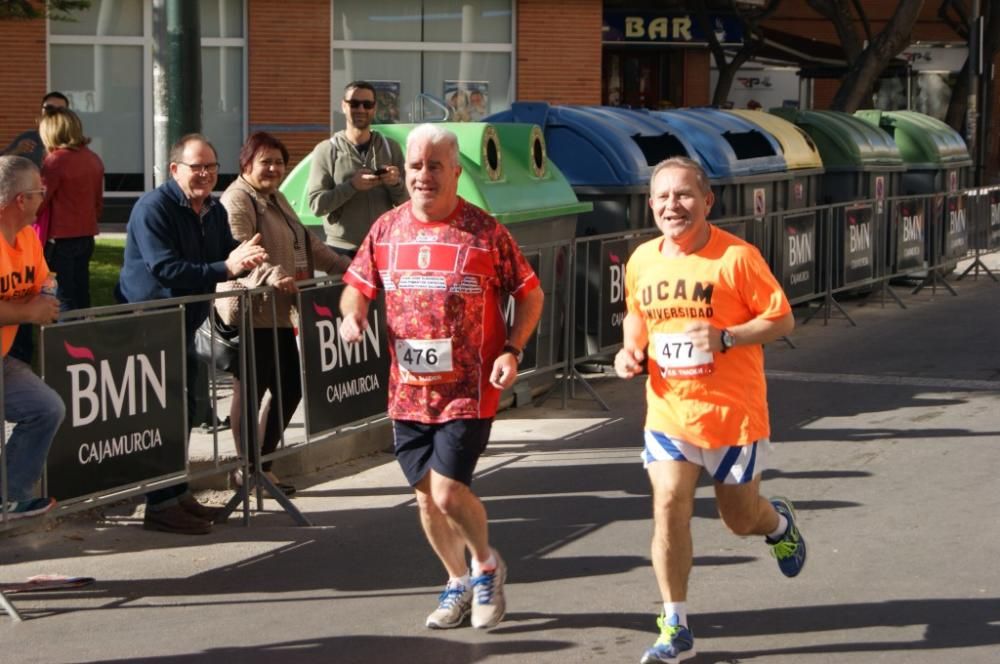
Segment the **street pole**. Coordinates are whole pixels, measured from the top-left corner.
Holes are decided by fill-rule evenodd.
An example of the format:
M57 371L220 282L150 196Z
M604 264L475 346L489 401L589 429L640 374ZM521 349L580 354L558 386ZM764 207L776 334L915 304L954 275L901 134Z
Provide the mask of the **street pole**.
M969 63L968 74L969 78L967 114L966 121L966 141L969 152L973 159L973 167L972 172L973 182L968 184L977 185L981 184L982 163L979 147L979 115L978 111L979 91L979 77L981 70L982 48L982 42L980 12L980 0L972 0L970 15L968 53Z
M185 134L201 131L201 84L200 25L197 0L153 0L154 42L153 69L154 167L155 185L159 185L167 180L169 172L169 148Z

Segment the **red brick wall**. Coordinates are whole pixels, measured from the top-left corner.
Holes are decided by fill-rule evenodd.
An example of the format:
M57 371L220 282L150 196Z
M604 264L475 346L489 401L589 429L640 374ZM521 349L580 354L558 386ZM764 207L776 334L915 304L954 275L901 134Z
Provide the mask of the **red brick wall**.
M603 0L519 0L516 4L516 68L517 88L515 96L517 100L545 100L553 103L574 104L599 104L601 100L601 37Z
M711 101L710 78L711 57L707 48L683 48L684 63L683 86L683 106L691 107L708 105Z
M46 93L47 65L46 30L44 20L27 21L0 21L0 41L3 64L0 68L0 149L4 149L15 136L36 125L42 97Z
M841 83L841 79L813 79L813 97L812 108L819 110L825 110L830 108L833 99Z
M307 154L315 145L329 135L331 62L331 0L288 0L279 3L268 0L248 0L248 81L249 129L267 129L285 142L291 154L292 166Z

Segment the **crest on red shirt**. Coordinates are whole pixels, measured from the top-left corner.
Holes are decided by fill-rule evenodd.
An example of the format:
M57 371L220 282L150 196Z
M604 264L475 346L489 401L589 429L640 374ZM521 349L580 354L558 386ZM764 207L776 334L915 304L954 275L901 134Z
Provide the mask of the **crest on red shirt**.
M420 269L426 269L429 267L431 260L431 248L428 246L423 246L419 249L417 262Z

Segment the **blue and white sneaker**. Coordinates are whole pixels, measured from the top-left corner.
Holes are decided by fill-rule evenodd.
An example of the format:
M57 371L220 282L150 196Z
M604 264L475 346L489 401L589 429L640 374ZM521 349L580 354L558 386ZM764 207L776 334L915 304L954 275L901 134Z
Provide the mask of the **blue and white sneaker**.
M662 613L657 619L657 625L660 630L660 636L651 648L647 650L641 659L639 664L675 664L688 659L696 655L693 635L687 626L678 624L678 615L673 615L668 619Z
M507 565L494 548L493 553L497 562L497 567L491 571L483 571L480 575L472 577L472 591L473 597L471 617L472 627L479 629L487 629L496 626L504 617L506 610L506 602L504 589L507 573Z
M50 511L56 506L57 502L53 497L40 497L21 501L7 502L6 507L7 519L12 520L42 515Z
M472 600L472 590L457 582L450 582L439 596L439 605L426 619L426 626L433 629L448 629L460 626L471 610Z
M766 538L767 543L771 546L771 552L777 561L781 572L787 577L795 577L801 572L806 560L806 543L796 524L794 507L789 499L781 497L774 497L769 500L776 511L787 519L788 527L784 535L777 541Z

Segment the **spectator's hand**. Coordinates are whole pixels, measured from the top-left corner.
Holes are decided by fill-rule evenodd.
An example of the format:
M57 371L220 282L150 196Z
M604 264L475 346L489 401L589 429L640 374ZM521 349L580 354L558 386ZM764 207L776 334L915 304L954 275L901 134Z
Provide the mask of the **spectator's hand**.
M350 182L353 187L358 191L368 191L380 183L380 176L374 175L368 168L362 168L353 175Z
M364 332L368 326L367 318L363 317L358 314L352 314L350 315L345 315L342 320L339 331L341 339L349 343L358 342L362 337Z
M294 294L299 291L294 278L290 276L286 276L281 278L272 285L278 291L289 294Z
M226 260L227 271L230 277L235 277L259 265L268 259L267 251L260 244L261 236L259 232L251 238L243 242L230 253Z
M640 349L633 349L621 348L615 356L614 365L616 374L621 378L628 379L642 373L644 369L645 355L644 351Z
M396 186L400 181L400 173L398 167L389 165L385 174L380 176L380 183L387 186Z
M27 315L27 322L41 325L53 323L58 320L60 310L58 298L40 293L25 300L25 311Z
M692 342L694 349L705 352L716 352L722 350L721 337L721 330L704 321L698 321L687 324L684 332Z
M496 358L493 365L490 380L491 385L498 389L503 390L513 385L516 379L518 365L516 357L512 353L506 352Z

